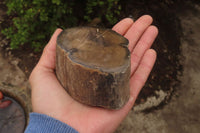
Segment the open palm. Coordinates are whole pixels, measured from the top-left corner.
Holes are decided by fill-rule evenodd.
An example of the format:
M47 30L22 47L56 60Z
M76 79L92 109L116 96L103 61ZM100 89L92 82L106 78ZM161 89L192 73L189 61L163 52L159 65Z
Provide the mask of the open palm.
M32 72L29 80L31 84L32 90L32 101L33 111L39 113L48 115L57 119L71 126L81 133L102 133L113 132L117 128L120 123L126 116L132 107L141 89L145 83L152 68L154 64L156 57L156 52L150 48L158 33L156 26L151 26L152 20L151 16L145 15L140 18L135 22L128 18L124 19L114 26L112 29L121 34L129 40L129 49L131 52L131 67L130 90L130 99L124 107L119 110L110 110L97 107L93 107L81 104L70 97L64 89L60 84L56 77L55 72L56 41L58 34L63 30L57 29L53 35L51 39L45 48L42 55L40 60Z

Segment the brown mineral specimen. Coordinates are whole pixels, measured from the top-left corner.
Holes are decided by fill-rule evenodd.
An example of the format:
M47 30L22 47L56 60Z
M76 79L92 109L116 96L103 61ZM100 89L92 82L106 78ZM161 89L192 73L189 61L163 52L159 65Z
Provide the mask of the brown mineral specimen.
M119 109L128 101L129 97L129 88L130 66L130 53L128 49L128 40L116 32L109 29L105 29L89 27L78 27L64 30L57 38L56 61L56 73L58 79L62 85L66 90L71 97L80 102L89 105L94 106L98 106L110 109Z

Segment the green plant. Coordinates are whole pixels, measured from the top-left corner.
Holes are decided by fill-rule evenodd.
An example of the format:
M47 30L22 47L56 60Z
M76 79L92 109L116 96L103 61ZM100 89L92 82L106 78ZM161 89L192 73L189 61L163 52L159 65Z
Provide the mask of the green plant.
M88 0L86 6L86 15L84 17L87 21L91 21L92 17L94 17L97 13L98 15L98 17L102 19L103 18L104 18L111 24L113 24L117 22L117 20L116 16L120 15L121 7L122 6L118 4L119 2L119 0L106 0L108 1L102 0Z
M7 15L12 16L12 20L9 26L1 31L10 41L10 48L14 49L18 48L23 45L30 45L36 51L40 51L44 46L44 45L50 36L57 27L64 28L73 27L71 26L76 26L81 22L90 21L94 18L97 17L101 19L104 18L105 13L105 19L111 24L115 23L117 20L116 16L120 14L121 7L117 4L119 0L110 0L106 1L100 0L65 0L67 1L61 0L5 0L8 8Z

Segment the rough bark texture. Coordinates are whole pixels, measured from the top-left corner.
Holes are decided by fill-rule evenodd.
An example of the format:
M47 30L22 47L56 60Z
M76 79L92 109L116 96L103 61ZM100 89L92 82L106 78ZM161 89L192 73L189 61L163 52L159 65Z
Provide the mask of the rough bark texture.
M98 106L110 109L119 109L126 103L129 98L129 88L130 66L130 54L127 47L128 43L127 39L115 32L111 30L87 27L79 27L65 30L59 35L57 40L56 59L56 73L58 79L62 85L71 96L71 97L80 102L89 105L94 106Z

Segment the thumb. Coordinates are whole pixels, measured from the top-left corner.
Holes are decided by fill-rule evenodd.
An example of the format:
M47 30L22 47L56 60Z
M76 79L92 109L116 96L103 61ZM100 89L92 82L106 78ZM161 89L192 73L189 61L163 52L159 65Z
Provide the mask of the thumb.
M41 57L37 65L38 66L43 67L49 69L55 69L55 64L56 48L56 41L59 34L61 33L62 29L57 29L52 36L50 40L47 45L46 45L44 49Z

